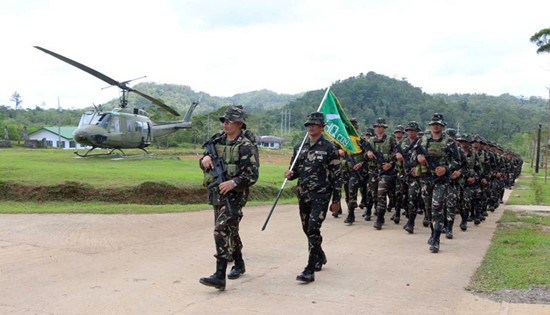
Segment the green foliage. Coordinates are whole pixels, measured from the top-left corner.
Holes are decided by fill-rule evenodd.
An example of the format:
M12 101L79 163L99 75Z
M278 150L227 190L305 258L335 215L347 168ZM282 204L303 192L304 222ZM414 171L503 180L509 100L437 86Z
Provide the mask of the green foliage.
M502 289L526 289L536 286L550 287L550 234L546 231L550 224L548 217L544 218L530 213L527 220L524 212L515 213L510 211L505 211L496 231L491 244L481 265L476 271L467 289L482 292L491 292Z
M530 41L534 43L538 46L537 53L539 53L550 52L550 28L546 28L539 31L533 35L530 39Z
M371 126L377 117L383 116L392 128L399 124L403 125L412 120L416 121L422 126L426 126L433 112L443 113L449 126L463 132L479 134L524 155L529 151L528 143L534 138L534 130L546 115L547 100L536 97L523 98L505 94L498 96L491 96L484 94L426 94L420 88L412 86L405 78L397 79L371 72L332 83L331 88L336 94L349 117L354 117L358 119L362 131ZM271 135L283 137L292 144L303 140L304 130L303 123L307 114L317 109L324 93L324 89L310 91L296 95L279 94L266 90L238 94L231 97L216 97L203 92L195 92L188 86L170 84L140 83L135 88L161 100L181 113L185 113L190 103L203 97L192 118L193 131L177 133L157 142L160 147L178 147L185 143L196 145L200 144L222 128L218 118L225 106L232 104L242 104L248 113L247 126L258 135ZM16 110L0 105L0 127L9 126L11 133L19 134L23 126L27 126L29 132L49 125L76 125L83 110L66 110L60 113L53 109L45 110L40 108L25 110ZM153 120L178 120L182 117L175 117L133 93L129 93L129 106L147 109ZM290 131L286 130L281 134L282 110L290 110ZM118 106L118 100L114 100L104 105L104 110Z

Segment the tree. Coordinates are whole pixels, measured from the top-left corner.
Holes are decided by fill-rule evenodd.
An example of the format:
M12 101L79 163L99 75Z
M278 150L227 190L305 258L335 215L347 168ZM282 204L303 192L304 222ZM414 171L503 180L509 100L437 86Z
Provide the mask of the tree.
M21 96L17 91L13 93L10 99L10 101L15 102L15 109L21 109L21 103L23 102L21 98Z
M11 96L10 101L14 102L15 104L15 109L21 109L21 103L23 103L23 99L22 101L21 96L16 90Z
M550 28L546 28L539 31L533 35L530 39L530 41L536 44L539 48L537 49L537 53L549 52L550 54Z

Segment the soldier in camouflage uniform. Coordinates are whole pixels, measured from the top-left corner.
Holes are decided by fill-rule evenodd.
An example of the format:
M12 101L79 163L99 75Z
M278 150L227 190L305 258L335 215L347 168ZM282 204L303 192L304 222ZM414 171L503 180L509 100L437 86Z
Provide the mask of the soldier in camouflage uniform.
M394 137L386 135L385 131L388 127L384 118L378 118L376 122L373 126L375 130L375 136L369 139L370 147L367 152L369 160L369 171L371 175L369 182L369 189L376 193L376 213L377 217L374 225L374 229L381 230L384 223L384 217L387 206L387 199L388 189L395 174L394 161L394 154L396 145L396 141Z
M218 157L222 158L226 172L225 176L227 180L218 185L209 188L209 204L213 205L215 222L214 233L216 248L216 272L209 277L201 278L199 283L224 290L226 281L226 270L228 262L236 261L228 276L229 279L235 279L245 272L245 266L242 254L242 243L239 233L239 224L243 215L242 209L246 204L249 193L249 187L257 182L259 175L259 164L257 148L253 142L251 134L246 129L245 113L242 106L229 106L220 120L223 124L223 133L217 134L212 138ZM201 159L199 164L205 175L204 185L208 187L214 181L210 172L214 166L212 158L207 150ZM231 209L227 208L226 199L228 199Z
M464 176L467 170L467 159L465 154L458 145L458 150L457 150L459 159L457 161L460 165L450 176L447 196L444 208L445 217L443 230L448 240L454 238L453 229L456 213L462 206L461 204L463 200L464 186ZM456 141L457 134L456 130L452 128L449 128L444 131L450 138Z
M291 162L297 159L293 167L285 172L285 178L291 180L298 179L297 188L297 196L299 200L299 210L303 231L307 237L309 253L307 265L302 273L297 276L296 280L307 283L315 281L315 271L320 271L327 260L326 256L322 248L321 226L326 217L331 195L334 206L340 203L342 182L340 157L336 145L324 137L322 133L325 125L324 114L319 112L309 114L307 120L304 124L307 129L308 135L302 147L296 145ZM331 206L331 211L336 210Z
M480 174L479 189L475 191L475 193L472 199L472 206L470 210L470 215L467 221L473 221L475 225L479 225L484 218L482 214L487 210L487 199L490 198L490 182L496 163L494 156L487 151L483 149L483 143L486 141L478 135L474 135L471 143L472 149L478 156L480 165Z
M361 187L365 186L365 180L368 174L364 170L365 152L366 141L361 137L357 142L357 143L361 150L361 153L354 154L350 154L340 149L344 155L345 159L344 170L343 172L345 196L348 209L348 215L344 222L344 223L351 224L355 221L355 215L354 211L358 206L357 202L358 198L358 193ZM352 118L350 121L355 129L359 132L359 126L356 118Z
M405 130L407 133L407 137L399 145L403 154L399 151L396 155L396 159L402 166L398 176L402 177L401 183L402 187L400 189L404 195L404 199L403 204L406 209L407 223L402 227L410 234L414 233L415 219L417 215L417 211L420 207L419 203L421 199L421 189L418 177L412 176L411 172L414 167L416 167L417 162L411 159L414 146L418 140L418 133L420 129L416 121L409 122Z
M365 174L365 178L364 183L361 189L362 200L359 205L360 209L366 208L362 215L365 221L370 221L372 214L372 209L376 201L376 192L371 191L369 188L369 183L372 176L370 175L372 174L367 163L367 168L363 167ZM363 139L367 142L375 133L373 128L367 128Z
M430 123L431 132L423 136L417 143L416 148L412 155L414 160L418 161L419 165L413 170L413 175L418 176L420 180L422 197L427 211L431 212L432 218L430 225L432 232L428 242L431 252L435 253L439 252L440 246L440 236L443 228L444 220L444 213L443 209L448 191L449 177L455 170L459 169L458 156L458 148L455 141L447 136L443 131L446 125L442 114L436 113L432 115Z
M473 206L473 202L478 191L480 191L480 173L481 169L478 154L472 150L471 146L472 138L468 135L464 134L456 138L466 158L466 166L464 175L462 195L462 201L459 205L460 214L461 218L460 227L463 232L467 230L468 215Z
M403 169L403 164L397 160L395 164L396 171L393 179L390 186L388 195L389 199L388 211L393 208L396 210L394 214L391 219L395 224L399 224L401 214L401 210L407 207L403 205L404 201L404 196L407 194L403 194L403 182L402 184L403 176L402 177ZM397 125L394 130L393 135L396 141L396 147L400 145L398 144L404 139L405 129L402 125Z

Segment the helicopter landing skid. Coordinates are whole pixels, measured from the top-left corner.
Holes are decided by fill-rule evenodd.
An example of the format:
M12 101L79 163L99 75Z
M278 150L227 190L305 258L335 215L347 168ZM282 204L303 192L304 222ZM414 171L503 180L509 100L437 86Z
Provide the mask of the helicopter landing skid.
M91 154L89 153L97 147L93 147L87 151L83 154L78 153L80 152L75 151L74 154L80 157L93 157L91 156L100 157L98 156L109 157L115 156L122 157L129 157L119 148L115 148L111 149L108 153L103 153ZM144 148L138 148L144 151L146 153L142 156L152 156L153 154L148 151ZM115 153L115 151L119 151L121 153Z
M102 156L114 156L112 155L124 156L126 155L122 150L118 148L114 148L109 151L108 153L103 153L91 154L89 153L97 147L94 147L90 149L83 154L79 154L81 153L75 151L74 154L80 157ZM112 153L115 151L119 150L121 154L117 153Z

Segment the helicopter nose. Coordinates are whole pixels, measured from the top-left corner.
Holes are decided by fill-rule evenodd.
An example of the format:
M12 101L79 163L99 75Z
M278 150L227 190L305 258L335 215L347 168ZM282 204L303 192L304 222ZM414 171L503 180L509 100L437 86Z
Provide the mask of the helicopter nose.
M75 140L77 142L84 145L99 146L103 144L107 140L107 136L100 131L101 130L96 130L95 126L85 126L81 127L74 131L73 137Z

